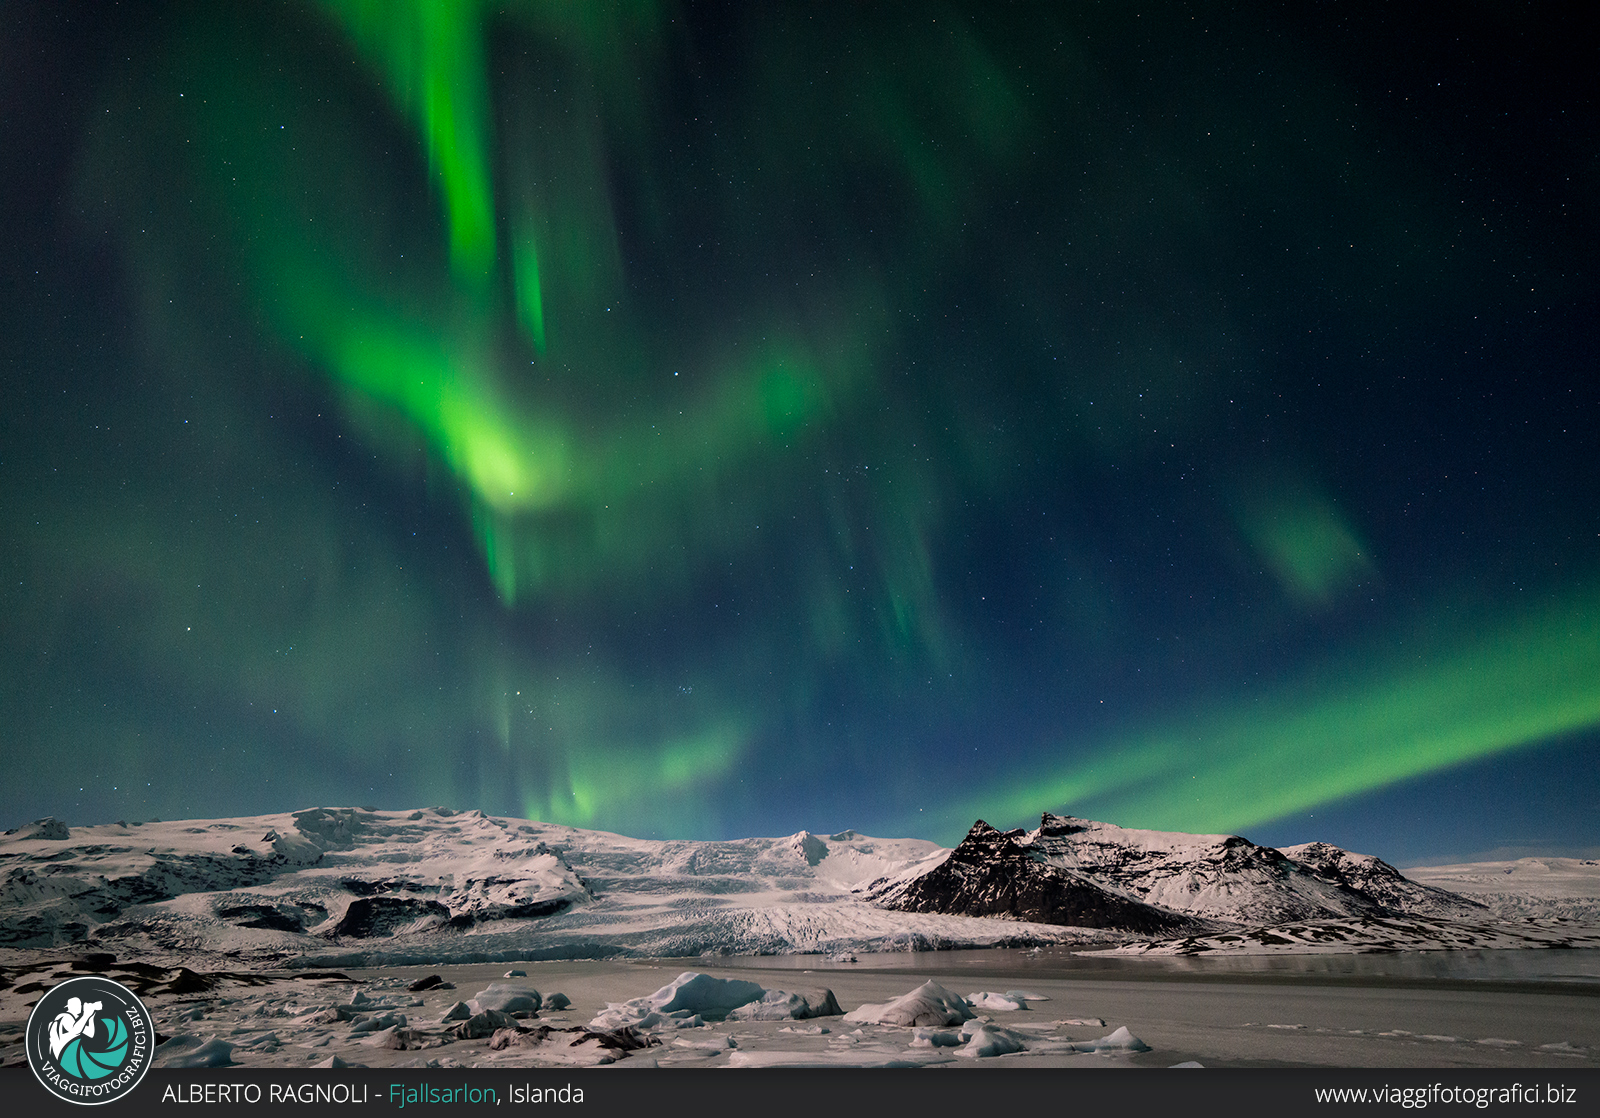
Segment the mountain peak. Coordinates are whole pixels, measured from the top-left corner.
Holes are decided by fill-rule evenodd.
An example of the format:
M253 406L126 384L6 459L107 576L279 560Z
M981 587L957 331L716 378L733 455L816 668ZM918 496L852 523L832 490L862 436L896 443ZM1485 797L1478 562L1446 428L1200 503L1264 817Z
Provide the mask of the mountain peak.
M1232 834L1205 835L1140 830L1045 812L1036 831L999 831L980 818L944 865L885 894L886 903L954 914L995 915L1005 911L998 898L1046 891L1073 901L1014 903L1012 915L1048 922L1109 918L1132 922L1115 925L1138 929L1165 921L1170 926L1187 922L1258 923L1367 915L1475 915L1473 903L1409 881L1383 861L1319 842L1280 851Z

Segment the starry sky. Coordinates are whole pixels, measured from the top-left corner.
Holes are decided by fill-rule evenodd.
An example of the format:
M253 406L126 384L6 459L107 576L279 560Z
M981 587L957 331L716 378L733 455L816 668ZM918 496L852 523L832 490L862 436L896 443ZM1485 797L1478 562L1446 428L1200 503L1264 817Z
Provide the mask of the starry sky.
M0 16L0 823L206 817L339 804L473 808L648 837L715 838L845 829L956 842L975 818L1010 827L1055 810L1142 828L1240 832L1272 845L1322 839L1407 864L1491 855L1600 852L1600 463L1594 90L1584 40L1561 5L559 3L554 0L200 0L160 4L7 2Z

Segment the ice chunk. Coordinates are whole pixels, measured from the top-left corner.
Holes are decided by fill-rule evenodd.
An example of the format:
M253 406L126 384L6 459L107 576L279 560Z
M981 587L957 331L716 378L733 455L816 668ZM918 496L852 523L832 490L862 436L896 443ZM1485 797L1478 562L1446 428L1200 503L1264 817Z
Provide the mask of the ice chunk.
M795 992L765 990L761 998L736 1008L727 1015L728 1020L755 1020L759 1021L801 1019L842 1014L842 1010L830 989L814 989Z
M455 1027L454 1034L460 1039L479 1039L491 1036L499 1029L517 1027L515 1019L508 1014L495 1010L486 1010L471 1017Z
M763 997L766 991L756 983L737 979L720 979L698 972L683 972L677 979L652 994L648 1000L653 1008L664 1013L686 1010L710 1018L725 1016L734 1009Z
M1142 1052L1150 1050L1149 1046L1133 1035L1126 1026L1122 1026L1109 1035L1093 1041L1074 1042L1073 1049L1079 1052Z
M232 1066L233 1045L214 1036L204 1040L190 1034L183 1034L171 1038L154 1049L156 1065L165 1068L203 1068Z
M945 1026L962 1023L972 1019L974 1015L964 999L938 984L930 980L916 989L888 1003L878 1004L865 1004L845 1015L846 1022L908 1026Z
M67 841L71 836L70 829L61 821L51 815L20 829L17 833L18 838L53 841Z
M537 1013L542 1004L542 997L539 991L530 986L496 981L479 992L474 998L479 1012L491 1010L512 1014L525 1013Z
M395 1025L376 1033L360 1042L363 1046L395 1050L403 1050L419 1046L415 1043L418 1038L414 1031L402 1025Z
M1010 1011L1027 1009L1026 1000L1006 994L989 991L969 993L965 999L973 1009L991 1011Z
M607 1008L591 1022L591 1029L613 1029L630 1026L643 1029L692 1027L707 1019L722 1019L741 1006L762 1000L767 991L756 983L734 979L720 979L697 972L683 972L677 979L648 996L619 1003L608 1003Z
M640 1007L634 1002L624 1003L612 1003L592 1020L589 1027L594 1030L607 1031L629 1028L646 1031L651 1030L697 1028L704 1026L707 1022L699 1015L682 1011L666 1014L646 1009L640 1016Z
M982 1058L1023 1051L1025 1047L1022 1035L995 1025L967 1022L963 1029L967 1036L966 1043L955 1052L956 1056L968 1058Z

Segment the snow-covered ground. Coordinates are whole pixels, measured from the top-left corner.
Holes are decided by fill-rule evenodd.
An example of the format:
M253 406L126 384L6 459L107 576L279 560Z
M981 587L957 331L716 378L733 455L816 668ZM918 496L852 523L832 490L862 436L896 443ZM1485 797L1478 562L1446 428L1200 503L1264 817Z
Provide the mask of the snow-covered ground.
M1409 879L1379 859L1316 843L1277 851L1234 836L1147 832L1047 814L1038 830L988 834L1009 852L999 877L1036 870L1186 917L1192 927L1162 936L933 911L894 911L884 903L954 860L951 851L925 840L872 838L852 831L718 842L657 841L440 808L412 812L316 808L260 817L70 827L51 819L0 836L0 962L88 949L151 963L211 968L332 967L535 959L876 952L1002 946L1069 946L1144 954L1331 952L1594 945L1600 942L1600 864L1561 859L1412 870Z
M1004 920L887 911L862 895L862 884L920 873L950 852L924 839L875 839L852 832L717 842L655 841L447 809L403 812L322 809L235 819L71 827L49 820L0 837L0 948L44 950L78 945L157 962L318 966L628 955L685 957L707 953L844 952L1024 943L1121 942L1119 936Z
M1485 905L1498 919L1507 921L1564 919L1600 928L1600 861L1553 857L1528 857L1510 861L1473 863L1411 868L1404 872L1412 880L1465 896Z
M134 988L156 1013L165 1065L537 1066L571 1064L738 1066L1149 1066L1284 1063L1342 1066L1541 1066L1600 1063L1600 1024L1586 990L1600 980L1595 951L1488 951L1484 949L1600 945L1600 865L1557 858L1396 872L1380 860L1317 844L1277 852L1232 836L1180 836L1047 816L1038 832L1006 832L1007 857L1197 917L1202 933L1160 940L1117 931L883 908L877 901L949 862L953 852L922 840L807 834L724 842L659 842L448 810L316 809L255 818L70 827L50 819L0 837L0 1064L19 1061L22 1021L42 990L79 972L108 973ZM1411 983L1365 961L1443 956L1464 965ZM1572 971L1505 964L1539 957Z
M195 974L98 960L0 971L0 1065L20 1062L22 1022L41 989L94 966L135 989L151 1009L165 1042L157 1062L169 1066L403 1066L500 1068L574 1065L752 1067L791 1066L887 1067L1080 1066L1100 1068L1247 1065L1558 1067L1600 1067L1600 1019L1587 992L1542 984L1406 982L1384 973L1356 971L1293 982L1240 968L1245 959L1084 961L1079 955L984 950L862 958L860 963L742 959L729 966L679 960L573 960L318 972ZM760 1012L771 1006L790 1006L788 1015Z

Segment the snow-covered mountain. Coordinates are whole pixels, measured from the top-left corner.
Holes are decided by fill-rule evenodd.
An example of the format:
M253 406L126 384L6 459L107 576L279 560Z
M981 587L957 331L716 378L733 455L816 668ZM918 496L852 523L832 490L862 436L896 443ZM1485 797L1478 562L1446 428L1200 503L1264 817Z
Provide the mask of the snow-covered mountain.
M311 965L625 955L692 956L707 953L838 952L1016 943L1076 943L1089 938L1079 931L939 914L911 917L883 909L859 894L865 882L920 873L950 852L924 839L875 839L852 832L719 842L657 841L440 808L410 812L318 808L293 813L233 819L69 827L52 818L0 837L0 947L39 949L75 945L173 962L206 955L262 963L291 959Z
M874 838L851 831L717 842L657 841L440 808L412 812L317 808L249 818L71 827L50 819L0 836L0 948L39 951L74 947L155 961L314 966L616 956L854 952L1001 945L1111 947L1215 937L1219 944L1281 942L1287 934L1239 939L1238 930L1331 920L1488 923L1494 916L1475 901L1409 880L1380 860L1318 843L1276 851L1235 836L1148 832L1046 814L1037 830L1000 832L981 822L954 851L923 840ZM1313 935L1333 951L1365 940Z
M885 907L910 912L934 912L985 917L1006 917L1042 923L1154 933L1198 930L1197 922L1140 901L1121 888L1103 886L1094 876L1064 867L1040 855L1023 832L1000 832L980 819L947 859L917 877L873 885L868 893Z
M1357 916L1404 915L1482 920L1489 913L1478 902L1410 881L1382 860L1317 842L1281 850L1260 846L1238 836L1145 831L1045 813L1037 830L999 832L980 819L947 861L917 878L873 885L870 894L886 906L909 911L1013 916L1039 922L1086 925L1149 932L1215 929L1219 924L1250 925Z
M1513 860L1411 868L1406 871L1409 878L1467 897L1486 906L1497 919L1512 921L1559 918L1600 927L1600 860L1557 857L1526 857Z

